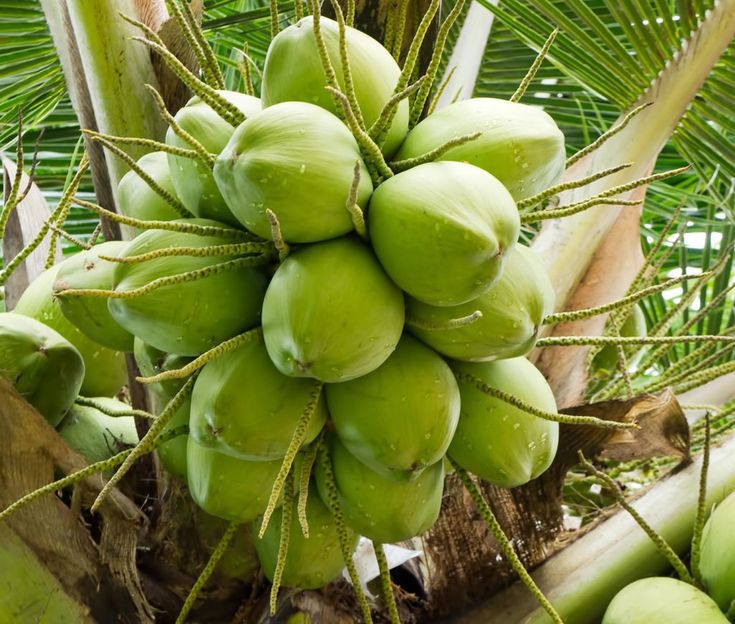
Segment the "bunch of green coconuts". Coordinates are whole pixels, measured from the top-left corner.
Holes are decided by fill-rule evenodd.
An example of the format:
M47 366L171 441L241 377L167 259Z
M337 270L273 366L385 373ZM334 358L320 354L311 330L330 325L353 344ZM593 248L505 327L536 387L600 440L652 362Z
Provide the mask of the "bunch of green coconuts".
M81 390L85 396L112 396L124 382L122 352L132 351L143 376L180 369L200 355L222 347L198 372L191 393L166 427L189 426L189 432L157 449L164 467L186 480L193 500L208 514L258 527L285 459L298 489L308 489L305 512L311 530L304 536L295 513L282 584L302 588L322 587L338 575L344 564L332 511L335 491L353 549L360 534L382 544L418 537L433 525L440 511L448 455L458 466L495 485L512 488L534 479L551 465L558 444L558 423L536 417L497 397L505 392L544 412L557 412L553 394L539 371L524 356L533 348L542 319L554 310L554 294L541 260L518 241L520 221L516 203L557 183L565 166L564 137L551 118L538 108L486 97L457 102L430 114L409 130L409 102L402 99L375 142L380 154L370 156L343 119L345 108L329 90L311 16L281 31L269 45L259 97L220 90L219 95L246 118L237 128L197 96L179 110L165 140L172 150L145 154L119 184L118 211L140 221L130 242L106 242L64 261L34 282L15 310L0 325L37 358L32 383L18 387L55 426ZM351 69L346 87L337 22L321 17L319 30L338 82L353 98L352 112L369 129L393 95L402 69L380 43L349 26L344 36ZM262 538L253 538L265 575L274 576L282 517L277 509ZM181 390L186 379L171 377L149 385L159 411ZM328 452L329 463L317 462L309 481L316 443ZM63 336L21 321L18 313L43 322ZM194 138L207 152L197 158L187 138ZM68 362L64 367L50 362L57 349ZM296 438L301 450L294 459L288 452ZM90 387L98 376L110 387ZM52 395L60 404L45 405Z

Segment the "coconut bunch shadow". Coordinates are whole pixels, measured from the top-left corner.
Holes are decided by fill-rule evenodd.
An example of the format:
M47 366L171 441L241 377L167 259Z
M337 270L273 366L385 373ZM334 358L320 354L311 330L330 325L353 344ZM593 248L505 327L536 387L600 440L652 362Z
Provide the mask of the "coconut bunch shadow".
M417 126L425 111L433 111L446 82L434 89L447 35L465 5L459 1L440 27L437 40L425 74L417 78L420 49L439 8L439 0L433 0L407 50L396 86L374 123L367 125L358 102L347 47L346 29L354 23L354 1L347 4L346 16L338 2L332 2L339 31L339 49L344 85L339 82L320 28L320 6L315 0L311 2L314 35L326 78L326 89L333 98L337 113L353 134L374 186L412 168L436 161L449 150L478 140L480 132L457 136L416 157L390 161L383 154L389 131L404 100L409 102L409 128ZM166 257L238 257L205 268L155 279L132 290L68 289L58 292L59 297L94 297L108 299L135 299L165 287L188 283L240 268L282 263L292 250L284 238L282 224L274 210L267 213L272 242L243 230L181 221L146 220L120 215L74 197L88 161L84 159L42 232L20 256L12 260L0 274L0 286L49 232L64 236L62 228L72 202L91 210L104 218L145 231L157 230L224 238L233 242L199 247L173 246L126 257L103 256L106 261L136 266ZM310 536L306 512L312 472L318 462L325 477L328 505L339 535L339 544L365 622L372 622L371 608L355 569L346 525L330 459L321 435L305 449L300 468L294 460L304 443L325 384L315 379L309 398L300 415L271 490L258 534L262 538L280 501L281 511L280 539L270 599L271 614L276 612L278 593L288 553L294 509L304 538ZM139 379L143 384L185 380L136 447L35 491L0 513L1 519L45 494L74 483L88 475L119 467L91 507L94 512L136 460L176 436L164 430L190 393L201 368L232 351L262 337L262 329L254 328L221 342L182 367ZM203 73L197 77L174 56L156 33L139 21L124 17L144 34L134 38L158 54L186 86L234 128L246 120L245 114L217 92L224 87L222 72L188 5L170 0L166 3L192 48ZM189 147L182 148L149 139L119 137L88 131L89 136L126 163L150 188L183 219L193 216L180 200L158 184L137 162L127 155L122 146L135 145L188 159L212 171L216 158L172 117L157 90L148 88L170 130ZM609 335L542 338L536 342L537 347L587 345L595 347L614 346L620 356L623 381L616 380L599 396L616 396L632 382L624 362L635 354L634 347L655 347L648 355L688 342L703 343L712 357L723 355L717 344L735 342L732 336L685 335L697 320L673 336L665 335L671 325L667 320L645 337L620 337L618 325ZM576 204L559 205L556 196L566 190L583 187L630 166L625 163L578 180L554 185L517 203L523 224L569 216L599 205L638 205L615 197L621 193L681 173L684 169L652 175L614 187ZM690 293L717 275L718 268L696 277L687 275L656 285L643 270L626 298L595 308L547 315L542 322L548 325L610 313L617 324L633 304L689 280L698 280ZM590 416L561 414L539 408L454 367L455 379L536 418L560 423L614 429L636 429L636 423L613 422ZM452 460L456 472L516 573L555 622L563 621L531 579L489 506L467 471ZM241 524L232 522L185 600L177 622L184 622ZM345 208L359 237L367 241L366 217L357 200L362 173L357 162ZM389 15L385 46L397 58L402 50L407 16L405 2ZM409 316L407 325L431 331L458 329L480 321L483 312L475 311L440 323ZM380 544L376 544L376 556L384 597L392 624L400 621L385 554ZM617 126L569 159L568 165L585 156L621 130L643 107L638 107ZM557 34L553 32L511 100L520 101ZM722 365L703 369L690 383L698 382L730 369ZM241 69L248 93L254 93L246 50ZM271 25L273 37L280 31L277 3L271 2ZM23 194L15 184L13 202L6 203L0 226ZM297 0L295 8L297 18L303 15L303 4Z

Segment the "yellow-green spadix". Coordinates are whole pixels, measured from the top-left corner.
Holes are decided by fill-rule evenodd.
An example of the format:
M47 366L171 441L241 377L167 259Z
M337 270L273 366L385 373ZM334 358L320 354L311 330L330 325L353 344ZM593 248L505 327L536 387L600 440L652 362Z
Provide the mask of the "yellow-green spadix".
M168 154L170 173L176 193L186 208L195 216L221 221L233 225L238 224L223 199L214 180L210 166L199 160L176 155ZM202 145L207 152L214 155L219 154L230 139L235 129L207 104L196 95L176 113L175 120L180 127ZM228 91L218 91L219 95L236 107L249 119L259 113L261 106L259 99L243 93ZM191 145L179 136L170 128L166 135L166 143L175 147L191 149Z
M84 362L78 350L60 334L37 320L16 313L0 313L0 377L6 378L27 401L32 405L54 426L59 424L77 396L84 376Z
M264 109L262 113L240 125L218 158L214 168L214 174L221 193L235 217L249 230L264 238L272 238L272 225L265 211L270 210L277 218L283 238L288 242L303 243L329 239L345 234L354 228L348 206L356 162L361 170L356 202L361 208L366 205L372 190L372 182L361 157L357 143L350 131L337 117L315 105L302 102L285 102Z
M462 161L481 167L492 174L505 186L516 201L527 198L557 183L565 167L564 136L552 118L541 108L494 98L474 98L452 104L433 113L411 130L396 156L396 160L415 158L441 146L449 140L479 132L481 136L445 151L439 160Z
M198 443L223 453L250 460L275 460L285 455L297 424L316 392L314 380L285 376L271 362L261 339L256 338L207 364L197 378L192 394L190 421L190 434ZM327 415L325 398L321 394L313 411L304 441L306 445L316 437L326 421Z
M375 371L347 382L327 385L327 398L330 414L338 436L349 452L381 475L395 479L412 478L442 459L455 432L460 410L460 396L456 381L449 367L440 356L411 336L405 334L391 356Z
M281 466L281 461L249 461L236 458L199 445L189 435L187 449L187 466L189 491L195 503L207 513L227 520L239 522L250 522L265 511L274 482Z
M479 168L465 163L440 162L423 164L398 174L381 184L372 196L368 216L369 233L374 251L388 274L396 284L413 297L426 303L442 306L457 305L472 300L488 290L499 277L505 258L518 238L520 222L515 203L505 188L491 175Z
M172 220L182 217L168 201L151 188L149 184L134 170L130 170L123 176L118 185L116 197L118 211L123 214L143 221L158 220ZM164 151L156 151L144 155L137 161L137 165L163 190L175 198L177 197L170 170L168 156Z
M330 511L319 497L316 487L310 486L306 507L306 517L309 528L309 537L304 537L297 514L293 513L290 530L288 550L281 580L283 586L304 589L315 589L325 586L337 577L345 566L339 542L337 527ZM265 575L269 580L273 580L278 557L282 519L282 510L276 510L262 539L258 539L259 523L253 523L253 537L257 554ZM353 551L357 544L358 535L348 528L347 536Z
M652 577L636 581L628 585L618 592L609 605L602 620L602 624L728 624L729 620L722 614L713 600L706 594L692 585L670 577Z
M459 465L490 483L503 487L515 487L536 478L549 467L555 456L558 444L559 427L558 423L537 417L484 392L471 381L460 378L461 410L458 426L448 452L449 456ZM490 387L512 395L538 409L556 413L556 404L552 391L543 376L534 365L523 357L480 363L455 362L455 371L471 375Z
M444 483L444 470L442 460L427 468L413 480L399 482L380 475L353 456L334 435L326 437L340 503L346 524L360 534L380 543L393 543L421 535L433 525L439 515ZM322 500L328 500L328 491L323 468L321 462L317 462L316 474L318 487Z
M85 367L84 378L79 393L84 396L97 397L110 397L116 395L128 379L124 353L102 346L83 333L62 314L59 300L54 293L53 287L62 263L50 268L34 279L24 292L14 308L13 312L34 318L55 330L75 346L83 358Z
M382 364L394 350L401 336L404 319L403 293L388 278L368 248L357 240L343 238L304 247L295 251L279 266L267 289L263 305L262 325L266 348L273 363L283 374L300 377L311 377L327 382L341 382L367 374Z
M264 107L287 101L304 101L318 105L333 113L339 112L332 96L325 88L326 84L325 73L315 37L314 20L309 15L279 33L269 45L264 67L261 99ZM401 72L400 68L392 56L378 41L351 27L345 29L345 41L357 102L367 129L373 125L393 93ZM334 68L338 84L344 90L344 74L339 45L339 25L333 20L321 16L319 24L329 60ZM394 153L403 140L408 130L408 102L405 98L399 105L382 147L384 153L389 156Z
M606 345L600 349L593 359L591 368L596 378L607 378L617 370L619 355L616 345ZM645 316L642 309L639 304L634 304L630 310L629 314L621 326L619 332L621 337L639 337L647 335L647 329ZM628 364L632 364L629 359Z
M108 305L113 318L124 328L147 343L165 352L183 355L197 355L258 324L262 299L266 280L261 272L249 266L238 266L217 272L213 271L213 266L234 260L237 256L197 256L177 255L160 257L135 264L119 264L115 271L115 291L125 292L146 286L157 279L193 271L211 269L212 273L195 280L162 286L142 295L129 298L111 298ZM213 235L205 236L174 231L148 230L134 239L129 245L122 257L130 257L172 247L202 247L232 243L232 239ZM187 223L223 227L221 223L203 219L181 220Z
M723 502L714 509L704 528L701 550L700 571L705 588L708 593L724 612L731 610L735 604L735 494L730 494Z
M127 243L120 241L109 241L80 252L61 263L53 288L56 295L67 289L112 289L114 280L113 275L117 265L112 261L104 260L99 256L118 257L127 247ZM106 299L95 297L62 297L58 298L62 313L70 321L83 333L96 342L106 347L122 351L132 351L134 338L132 334L120 326L109 313Z
M500 278L484 293L477 298L461 305L445 307L428 305L412 298L407 299L407 317L415 320L415 324L409 324L410 331L428 345L445 356L466 361L487 361L524 355L532 349L536 341L538 330L545 316L553 312L555 295L545 268L539 258L530 248L517 244L510 250ZM452 326L452 321L468 318L477 312L481 314L470 323Z

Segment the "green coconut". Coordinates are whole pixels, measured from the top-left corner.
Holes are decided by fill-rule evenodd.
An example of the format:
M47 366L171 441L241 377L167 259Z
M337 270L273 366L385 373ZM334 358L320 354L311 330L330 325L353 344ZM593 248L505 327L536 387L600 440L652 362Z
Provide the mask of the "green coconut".
M34 279L24 292L14 308L14 312L34 318L55 330L75 346L84 360L84 379L78 392L84 396L100 396L111 397L116 395L127 381L127 371L124 353L100 345L83 333L65 317L61 310L58 299L54 296L53 287L61 265L55 265Z
M230 521L243 522L250 522L265 511L275 479L281 466L281 460L271 461L249 461L235 458L201 446L189 435L187 450L187 479L190 493L195 503L207 513Z
M134 171L130 170L123 176L118 185L116 197L117 207L122 214L144 221L159 220L166 221L176 219L181 216L170 204L151 188L149 184ZM143 155L137 162L138 166L162 189L174 197L177 197L170 170L167 152L157 151Z
M365 464L385 477L400 479L412 478L442 459L448 448L457 425L460 411L460 399L459 390L451 369L440 356L411 336L405 334L391 356L375 371L347 382L326 385L329 411L338 436L349 452Z
M117 257L123 253L129 243L120 241L111 241L99 244L89 250L82 251L60 263L58 273L53 288L56 295L67 289L111 289L113 285L113 275L117 265L113 262L101 259L100 256ZM132 351L134 336L114 321L109 312L106 299L94 297L60 297L58 301L63 315L83 333L96 342L108 348L123 351Z
M234 225L239 225L221 196L209 167L198 160L168 154L170 174L177 195L188 210L196 216L220 221ZM207 152L215 155L220 153L230 139L234 131L234 127L224 120L207 104L195 96L174 115L176 123L203 146ZM260 99L242 93L230 91L217 91L221 96L237 108L248 118L257 115L261 108ZM190 145L169 129L166 135L166 143L175 147L191 149Z
M368 216L369 233L374 251L386 271L393 281L411 296L425 303L442 306L458 305L476 298L488 290L499 277L507 253L519 236L520 222L514 201L502 185L490 174L467 163L439 162L421 165L400 173L381 184L372 196Z
M346 524L360 534L380 543L393 543L421 535L433 525L439 515L444 483L444 470L442 460L427 468L413 480L399 482L382 476L368 467L350 453L336 436L328 436L327 441L332 463L335 481ZM329 500L323 469L318 461L316 472L317 483L322 500Z
M361 174L357 194L357 204L364 209L373 190L370 176L362 160L357 142L347 127L336 117L318 106L302 102L286 102L266 108L263 112L239 126L218 158L214 168L215 180L232 213L248 229L263 238L272 239L271 225L265 210L271 210L277 217L285 241L300 243L321 241L345 234L353 229L352 216L347 206L353 181L355 164L360 162Z
M720 611L714 601L703 592L688 583L669 577L652 577L636 581L628 585L618 592L609 605L602 620L602 624L728 624L728 620Z
M120 325L145 342L162 351L184 355L197 355L258 324L266 277L259 271L250 267L237 267L191 281L161 287L143 295L132 298L111 298L108 305L111 315ZM234 259L235 256L200 257L194 256L166 256L140 263L117 265L114 276L116 291L123 292L142 287L159 278L207 268ZM232 243L231 239L162 230L149 230L140 235L130 243L122 257L133 256L171 247L202 247ZM201 219L181 220L183 222L219 226L223 224Z
M311 399L315 384L313 380L286 376L279 372L272 363L261 340L254 340L217 358L203 367L193 388L190 421L190 435L201 445L243 459L261 461L281 458L285 455L298 422ZM322 394L312 416L303 444L308 444L318 435L327 419L326 402Z
M273 40L268 49L264 67L261 98L264 108L280 102L293 101L310 102L336 114L337 106L331 94L325 89L326 80L314 33L313 18L308 16L280 32ZM357 101L367 128L371 127L379 117L382 110L393 94L401 72L400 68L390 53L376 40L354 28L347 27L345 33L347 52ZM339 25L333 20L322 17L319 22L326 49L340 86L344 90L344 75L339 48ZM409 111L408 100L404 99L400 104L382 147L384 153L389 157L396 151L408 132Z
M458 426L448 452L449 456L462 467L494 485L509 488L526 483L542 474L552 463L558 446L559 423L539 418L510 405L500 399L485 394L470 381L460 381L461 411ZM512 395L538 409L555 413L557 409L553 393L543 376L533 364L523 357L482 363L455 363L457 372L470 374L491 387Z
M281 372L290 376L315 378L327 382L347 381L373 371L389 357L401 337L404 319L403 295L385 274L368 248L356 240L343 238L299 249L286 258L276 271L268 287L263 304L262 324L266 348L272 361Z
M617 369L618 357L618 351L615 345L605 345L594 357L592 363L592 370L597 377L602 378L606 378ZM620 335L623 337L642 337L647 335L647 327L644 313L639 304L634 304L630 313L620 327Z
M139 440L133 416L111 416L93 407L74 404L71 408L59 427L59 433L69 446L81 454L91 463L103 461L109 458L128 447L135 446ZM102 407L112 412L122 412L131 410L129 405L112 398L99 397L95 399Z
M735 604L735 530L735 494L730 494L712 513L705 526L702 539L700 564L699 568L705 588L710 597L716 602L722 611L729 612Z
M471 301L457 306L443 307L429 305L411 298L407 299L407 317L415 319L418 325L409 325L410 331L428 345L443 355L466 361L484 361L521 356L529 352L535 344L543 318L554 311L555 294L544 266L538 257L530 248L517 244L510 250L500 278L488 291ZM481 317L469 324L452 327L448 324L453 320L465 318L479 310Z
M36 320L19 314L0 312L0 376L9 380L20 394L32 405L54 426L59 424L77 396L84 377L84 362L78 350L58 332Z
M440 156L439 160L467 162L482 168L493 175L505 186L516 201L522 200L542 191L558 182L565 167L566 158L563 134L552 118L539 107L491 98L474 98L451 104L433 113L410 131L396 156L396 160L416 158L456 138L481 132L479 137L448 150Z
M253 581L254 575L258 572L259 564L250 524L244 524L237 529L229 546L218 563L214 572L215 581L220 580L236 579L249 583ZM195 527L206 552L213 552L228 526L226 521L198 510L194 517Z
M330 511L320 499L316 487L312 486L309 491L306 508L306 516L309 527L309 538L303 536L297 513L293 513L290 530L288 549L281 580L283 586L304 589L315 589L323 587L339 576L345 565L340 547L337 528ZM263 571L268 580L273 581L278 555L282 522L282 510L278 510L274 514L262 539L258 538L260 523L254 523L252 532L256 550ZM353 551L360 537L356 533L348 529L347 534Z

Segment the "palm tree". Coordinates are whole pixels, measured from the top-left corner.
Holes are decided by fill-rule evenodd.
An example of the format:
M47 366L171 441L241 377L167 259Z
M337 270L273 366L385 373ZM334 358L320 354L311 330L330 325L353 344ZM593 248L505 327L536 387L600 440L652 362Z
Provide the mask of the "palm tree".
M514 0L465 5L450 33L440 67L448 81L443 101L470 95L511 98L551 31L561 30L523 100L544 107L564 129L570 157L617 124L627 126L593 153L578 160L567 172L568 181L631 161L634 165L580 189L564 191L559 201L567 206L618 185L691 164L691 169L674 178L661 177L626 191L623 200L645 200L645 206L602 205L568 218L546 222L529 220L523 234L543 253L555 282L559 310L591 308L694 269L717 272L706 279L653 293L642 302L648 326L658 336L725 334L733 328L732 295L733 197L735 123L728 113L729 85L735 84L732 41L735 28L733 1L708 2L538 0L532 4ZM139 33L117 15L118 9L132 16L143 6L149 23L172 49L181 45L182 34L165 15L175 5L161 2L84 3L43 1L22 6L0 2L9 43L0 47L4 100L0 107L0 143L13 146L18 108L23 108L27 166L40 128L45 129L41 144L44 153L33 177L53 207L59 190L80 159L79 125L115 135L161 138L165 126L142 83L162 85L170 80L141 44L128 38ZM649 361L633 375L619 373L600 385L587 379L590 346L544 348L535 357L550 380L561 408L601 399L630 398L671 385L677 394L703 386L729 372L731 349L683 343L642 353ZM505 565L487 566L499 546L467 513L458 482L449 491L442 521L422 541L431 574L423 579L431 613L454 612L507 583L513 571ZM522 561L531 568L543 562L557 547L554 541L562 529L561 488L570 463L561 465L537 482L511 492L486 486L482 487L507 532L524 537L516 542ZM205 8L202 27L223 69L227 88L243 88L239 51L246 42L255 82L271 35L271 9L256 2L212 0ZM87 141L94 181L86 179L82 192L96 193L99 204L114 208L113 190L126 165ZM180 494L173 485L157 513L170 524L158 523L153 534L162 541L187 534ZM558 326L547 336L616 334L623 319L603 314ZM130 567L130 542L126 562L115 571L134 575L126 609L143 617L150 608L136 581L141 573ZM62 225L70 234L89 238L97 222L82 210L72 210ZM359 9L372 17L397 9L390 3L367 3ZM281 24L294 19L292 3L278 5ZM722 435L730 428L730 404L721 409ZM182 105L181 91L171 87L168 108ZM579 602L556 605L579 618ZM552 597L560 579L542 577ZM589 603L583 604L588 622L600 617ZM176 602L165 585L156 598ZM80 598L78 588L62 582L69 596ZM722 482L731 483L732 465L723 468ZM614 591L624 580L613 576L606 591ZM461 563L447 555L467 547ZM420 16L427 4L409 3ZM441 9L445 17L455 6L452 2ZM105 520L111 526L120 519L113 514ZM108 222L106 236L117 234ZM170 558L181 564L182 551ZM644 543L630 551L645 552ZM203 565L201 551L193 562ZM130 532L114 532L130 540ZM684 504L677 517L691 509ZM527 611L530 603L516 600Z

